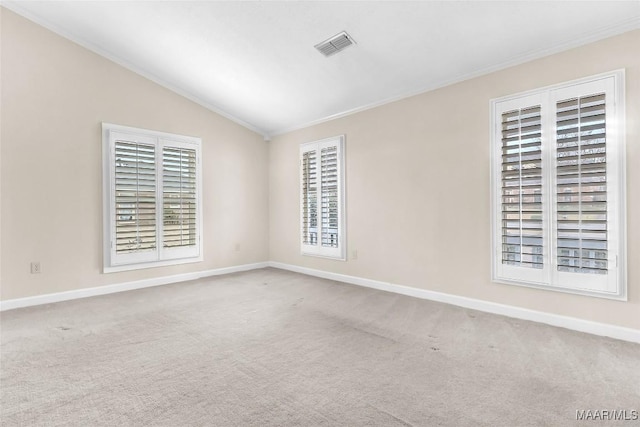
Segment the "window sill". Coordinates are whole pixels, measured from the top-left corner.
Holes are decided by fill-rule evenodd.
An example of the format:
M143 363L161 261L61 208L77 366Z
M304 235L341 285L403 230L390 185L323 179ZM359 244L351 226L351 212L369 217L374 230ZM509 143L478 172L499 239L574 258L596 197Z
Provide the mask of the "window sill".
M200 256L196 258L190 258L167 260L133 264L119 265L106 267L103 267L103 274L127 271L138 270L150 268L169 266L185 264L190 263L203 262L203 256Z
M301 255L306 256L317 258L322 258L331 260L342 261L347 261L346 256L342 255L338 256L324 255L315 253L307 252L303 252L305 251L301 252Z
M629 300L626 293L617 293L601 291L595 291L561 287L537 283L533 282L517 281L493 277L491 281L492 283L509 285L513 285L537 289L546 290L577 295L595 297L625 302Z

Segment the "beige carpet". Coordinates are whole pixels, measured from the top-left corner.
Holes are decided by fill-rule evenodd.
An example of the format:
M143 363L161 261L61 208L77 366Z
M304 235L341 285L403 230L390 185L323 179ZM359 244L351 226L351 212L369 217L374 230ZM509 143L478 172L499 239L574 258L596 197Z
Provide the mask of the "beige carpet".
M576 410L640 410L640 345L613 340L273 269L265 269L197 281L5 312L1 316L1 422L3 426L516 426L618 425L622 422L576 421Z

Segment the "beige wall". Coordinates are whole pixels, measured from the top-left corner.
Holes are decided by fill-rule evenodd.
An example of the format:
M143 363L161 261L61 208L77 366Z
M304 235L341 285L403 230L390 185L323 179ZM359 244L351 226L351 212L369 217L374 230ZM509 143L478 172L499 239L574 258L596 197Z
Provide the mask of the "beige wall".
M3 300L270 260L640 329L640 145L640 55L640 30L274 138L268 145L256 134L0 7L1 44L0 161L0 249L1 253L0 292ZM629 301L621 302L490 283L489 126L489 99L620 68L626 68ZM102 252L101 121L201 137L203 141L205 262L111 274L101 274ZM299 252L298 143L346 134L348 262L301 256ZM41 261L43 273L37 276L29 274L30 261ZM351 259L355 249L359 259Z
M260 135L250 131L7 10L1 13L1 199L1 249L2 253L1 292L3 300L257 262L268 261L268 146ZM130 272L102 274L102 222L101 125L103 121L130 126L201 137L203 141L204 247L204 262ZM30 261L41 261L42 274L30 275Z
M325 123L276 137L270 143L270 260L452 294L633 328L640 328L640 93L640 30L612 38ZM490 200L489 115L490 99L621 68L626 68L627 135L628 269L628 302L623 302L492 283L490 279ZM346 134L346 178L348 261L336 261L300 255L298 241L299 231L298 144L340 134ZM358 255L356 260L351 258L355 249Z

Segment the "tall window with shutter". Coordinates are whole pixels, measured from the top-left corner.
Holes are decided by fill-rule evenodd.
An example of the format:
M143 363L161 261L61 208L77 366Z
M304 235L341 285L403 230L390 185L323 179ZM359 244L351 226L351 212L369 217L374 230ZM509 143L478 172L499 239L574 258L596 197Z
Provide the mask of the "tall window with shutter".
M320 256L339 259L345 259L344 198L344 136L341 136L300 145L301 221L301 250L303 254Z
M624 71L619 71L492 101L493 152L492 177L494 239L493 278L497 281L618 299L626 299L624 148Z
M202 260L201 241L200 139L104 123L103 128L103 188L105 212L104 217L104 271L109 272L198 261Z

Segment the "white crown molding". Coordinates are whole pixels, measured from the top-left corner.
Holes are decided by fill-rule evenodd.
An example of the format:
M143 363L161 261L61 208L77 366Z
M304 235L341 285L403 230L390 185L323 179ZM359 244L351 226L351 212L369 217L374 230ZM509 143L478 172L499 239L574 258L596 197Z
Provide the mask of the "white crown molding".
M3 311L45 304L103 295L169 284L226 274L264 268L269 266L267 262L248 264L202 271L140 280L109 285L74 290L15 299L0 301L0 311Z
M554 47L535 51L489 67L448 79L408 92L331 115L322 118L286 128L270 133L270 137L274 137L320 124L368 110L435 90L512 67L585 45L634 30L640 29L640 18L631 18L615 25L605 27L584 37L556 44Z
M499 315L536 322L586 333L613 338L636 343L640 343L640 330L602 323L566 316L532 310L519 307L427 290L352 276L318 270L272 261L267 264L272 267L308 275L404 295L453 305Z
M90 51L135 73L191 101L215 113L260 135L267 141L269 136L265 131L224 111L217 106L209 102L205 101L196 95L181 89L161 78L140 68L133 64L106 51L98 46L88 42L77 36L43 18L32 13L20 6L19 2L8 0L0 0L0 6L4 7L25 18Z
M122 59L46 20L24 9L19 2L12 0L0 0L0 5L103 57L176 93L246 128L263 136L265 141L269 141L273 137L348 116L394 102L478 77L557 53L640 28L640 19L632 18L607 27L602 28L580 38L558 43L552 48L535 51L512 59L508 61L449 79L434 83L416 90L411 91L314 120L287 127L273 132L268 132L226 112L219 107L204 100L192 93L183 90L155 75L145 71Z

